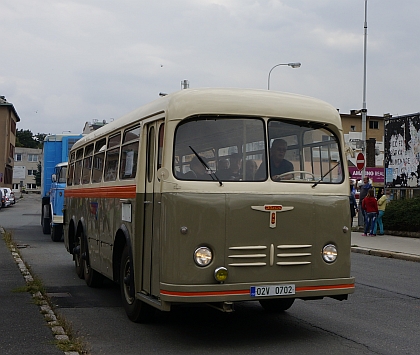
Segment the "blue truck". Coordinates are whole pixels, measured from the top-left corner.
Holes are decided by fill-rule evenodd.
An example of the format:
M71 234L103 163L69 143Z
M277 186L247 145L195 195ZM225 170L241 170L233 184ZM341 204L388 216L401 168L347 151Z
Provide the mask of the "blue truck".
M84 136L81 134L77 135L71 134L55 134L53 135L47 135L44 140L43 149L43 156L41 170L41 195L42 199L41 220L42 229L44 234L51 234L51 238L55 243L61 240L63 232L63 217L64 189L66 185L66 176L68 157L69 152L74 143Z

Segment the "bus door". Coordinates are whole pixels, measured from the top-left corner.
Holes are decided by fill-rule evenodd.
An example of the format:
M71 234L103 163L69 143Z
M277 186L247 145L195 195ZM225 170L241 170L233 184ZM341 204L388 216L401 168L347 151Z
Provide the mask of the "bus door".
M144 214L143 248L142 271L142 290L150 294L155 295L159 295L159 273L160 265L159 261L160 241L160 235L159 231L161 207L160 204L159 182L156 172L160 168L161 164L163 144L163 133L164 125L163 120L156 121L147 125L147 153L146 166L145 175Z

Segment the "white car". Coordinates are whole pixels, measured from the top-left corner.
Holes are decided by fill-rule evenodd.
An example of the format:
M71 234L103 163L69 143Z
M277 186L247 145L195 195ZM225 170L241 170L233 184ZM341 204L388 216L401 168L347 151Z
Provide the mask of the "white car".
M8 207L15 203L15 200L14 195L10 188L2 188L3 192L4 201L3 202L3 207Z

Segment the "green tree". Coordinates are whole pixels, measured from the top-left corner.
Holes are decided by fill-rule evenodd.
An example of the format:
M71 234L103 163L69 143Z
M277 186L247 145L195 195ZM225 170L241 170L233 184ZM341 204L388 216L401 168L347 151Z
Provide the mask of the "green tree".
M16 135L16 147L35 148L42 148L42 142L46 135L38 133L39 134L35 135L29 130L25 130L21 129L22 130L17 130Z
M36 185L37 186L41 186L41 177L42 169L41 162L38 162L37 167L37 172L35 174L34 178Z

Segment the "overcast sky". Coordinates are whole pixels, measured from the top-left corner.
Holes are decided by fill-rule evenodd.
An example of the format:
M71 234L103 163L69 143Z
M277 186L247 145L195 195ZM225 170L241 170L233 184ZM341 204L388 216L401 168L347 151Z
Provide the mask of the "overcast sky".
M188 79L191 88L212 87L267 88L268 72L278 63L301 62L299 70L280 65L271 72L270 89L312 96L325 100L344 113L363 107L363 91L364 0L79 0L0 0L0 94L13 104L21 119L17 129L28 129L35 133L81 133L85 122L115 119L157 98L160 92L171 93L181 89L181 80ZM420 111L420 47L420 0L368 0L367 89L368 115L402 115Z

